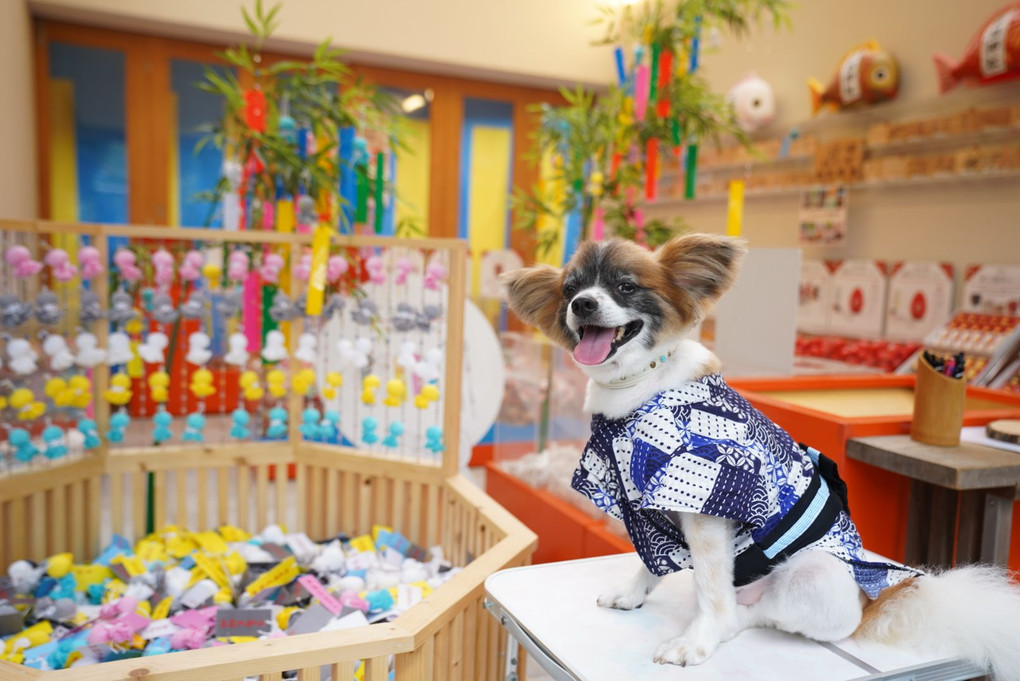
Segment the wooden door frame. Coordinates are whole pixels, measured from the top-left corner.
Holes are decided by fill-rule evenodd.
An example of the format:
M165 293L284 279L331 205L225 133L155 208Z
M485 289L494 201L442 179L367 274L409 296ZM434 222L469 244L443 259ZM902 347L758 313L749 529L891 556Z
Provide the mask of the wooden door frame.
M170 59L222 63L216 54L223 46L45 20L35 19L35 92L39 124L37 134L39 213L42 218L50 218L50 152L48 78L49 74L48 46L51 41L124 52L125 56L125 131L128 171L128 219L131 224L166 225L169 214L167 198L169 152ZM524 159L539 121L528 109L539 102L563 103L557 91L371 66L352 62L352 74L376 85L418 90L432 89L430 190L429 195L429 232L435 237L454 237L458 235L461 138L465 97L505 101L513 106L513 185L528 188L538 180L538 170ZM533 260L535 235L513 229L510 244L527 261ZM298 57L265 52L267 62Z

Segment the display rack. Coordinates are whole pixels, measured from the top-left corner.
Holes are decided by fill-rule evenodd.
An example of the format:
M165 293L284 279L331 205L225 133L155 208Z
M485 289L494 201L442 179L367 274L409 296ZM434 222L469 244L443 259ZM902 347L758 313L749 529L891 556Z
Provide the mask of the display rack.
M310 441L297 427L307 399L291 391L286 400L290 426L283 440L265 441L258 436L234 443L224 436L170 447L104 442L90 451L74 444L66 457L6 467L0 474L0 565L19 558L40 559L58 552L73 551L78 560L93 558L113 531L142 535L151 511L154 526L175 522L200 532L227 523L255 532L268 523L294 521L296 529L315 537L335 536L339 532L366 532L376 523L403 528L408 538L424 546L441 545L450 561L466 567L431 595L389 623L344 631L304 635L104 663L90 667L44 672L0 661L0 679L103 681L233 679L279 680L283 671L296 670L299 681L319 680L321 667L328 667L334 680L351 679L360 660L365 681L447 678L497 679L503 675L505 637L498 624L483 612L483 579L499 569L528 563L536 543L535 535L459 474L459 438L449 438L441 454L424 457L413 439L396 450L359 444L353 435L334 442ZM410 249L444 262L449 276L441 288L444 315L438 326L443 348L442 399L425 411L449 433L459 433L466 246L461 241L426 239L396 241L375 236L331 236L330 252L347 256L358 299L367 293L366 259L376 255L386 263ZM245 247L272 249L286 257L290 276L280 287L298 294L297 262L312 245L312 235L8 221L0 223L3 237L38 252L58 243L72 253L87 243L100 250L103 260L120 244L184 245L198 249ZM109 368L101 364L92 368L93 416L102 434L110 427L110 410L101 396L109 386ZM317 326L324 338L329 325L299 318L291 320L287 335L292 358L302 329ZM80 296L81 281L65 284L68 301ZM90 283L102 298L110 294L106 278ZM100 510L104 495L110 499L110 523L104 523ZM108 339L108 324L98 323L95 330L102 343ZM151 418L141 411L131 421L148 425ZM418 293L421 284L413 279L407 289ZM295 469L293 484L283 471ZM29 286L4 279L4 286Z

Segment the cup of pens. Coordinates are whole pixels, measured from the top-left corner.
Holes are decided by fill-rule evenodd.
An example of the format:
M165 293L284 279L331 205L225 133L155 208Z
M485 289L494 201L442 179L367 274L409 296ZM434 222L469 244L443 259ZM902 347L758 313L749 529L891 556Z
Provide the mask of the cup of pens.
M913 416L910 434L913 440L937 446L955 446L959 444L966 393L966 383L964 379L965 359L963 353L945 356L925 351L917 361Z

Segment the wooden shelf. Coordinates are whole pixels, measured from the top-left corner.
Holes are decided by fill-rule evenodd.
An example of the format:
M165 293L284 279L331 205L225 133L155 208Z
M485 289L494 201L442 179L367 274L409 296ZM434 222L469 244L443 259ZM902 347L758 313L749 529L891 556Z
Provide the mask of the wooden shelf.
M1014 179L1020 179L1020 169L1010 171L995 171L950 175L922 176L908 178L884 180L873 180L846 184L851 190L874 190L944 184L954 184L962 182L983 182ZM729 199L726 193L697 196L694 200L671 196L644 203L645 208L667 207L676 205L723 202ZM746 190L744 199L765 199L798 196L812 186L804 186L757 190Z

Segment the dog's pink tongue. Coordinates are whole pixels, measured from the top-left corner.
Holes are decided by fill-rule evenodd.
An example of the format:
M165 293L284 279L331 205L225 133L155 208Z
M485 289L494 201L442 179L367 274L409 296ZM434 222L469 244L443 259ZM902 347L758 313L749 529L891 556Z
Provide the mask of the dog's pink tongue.
M596 365L602 363L610 354L613 340L616 332L616 328L607 328L588 326L585 330L583 337L573 351L573 356L575 360L584 365Z

